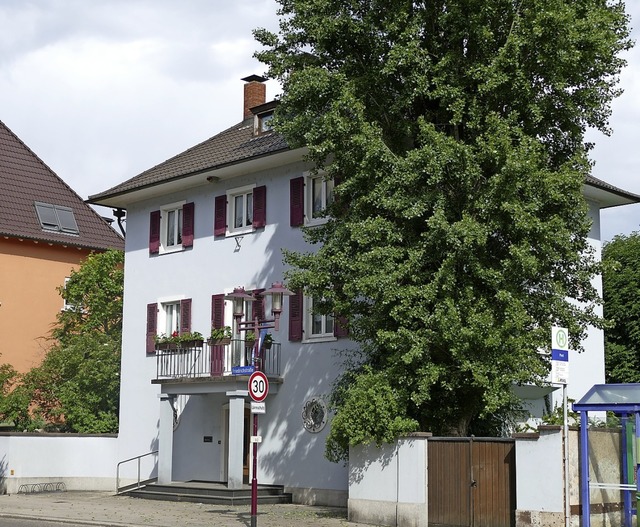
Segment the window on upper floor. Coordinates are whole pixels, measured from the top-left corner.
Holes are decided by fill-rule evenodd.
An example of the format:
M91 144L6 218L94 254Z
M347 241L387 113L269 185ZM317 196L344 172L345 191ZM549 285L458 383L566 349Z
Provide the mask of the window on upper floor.
M274 113L272 112L262 114L258 115L258 133L265 133L273 130L273 123Z
M326 209L334 201L334 181L326 178L323 174L313 175L308 173L303 176L290 180L290 226L297 226L305 225L310 226L320 224L326 221L325 213Z
M311 297L305 297L307 319L305 325L307 338L319 338L334 337L334 318L332 314L325 315L313 312L314 304L314 299Z
M62 309L63 311L75 309L73 305L68 303L65 297L63 295L63 305ZM66 290L67 285L70 280L70 277L65 277L64 282L64 289Z
M250 185L229 190L223 195L218 196L215 200L214 231L214 236L232 236L251 232L266 225L266 186L260 186Z
M38 218L40 222L41 226L44 230L61 232L71 234L79 234L79 229L72 209L68 207L40 202L34 202Z
M161 304L161 314L164 319L164 334L171 335L175 333L179 333L180 323L180 301L176 302L166 302Z
M150 217L150 227L149 248L150 254L166 253L178 251L193 245L194 235L194 203L179 202L165 205L159 210L151 212Z
M146 349L147 353L155 353L155 337L162 334L169 336L175 333L181 334L191 332L191 299L162 299L155 303L147 304Z
M334 340L337 338L348 336L347 326L345 322L329 314L314 313L314 300L312 297L303 295L299 290L295 295L289 297L289 340L308 342Z

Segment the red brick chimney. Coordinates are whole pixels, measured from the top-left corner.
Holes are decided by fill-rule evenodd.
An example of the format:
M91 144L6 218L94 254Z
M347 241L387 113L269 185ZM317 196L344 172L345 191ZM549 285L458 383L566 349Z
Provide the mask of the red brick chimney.
M251 108L266 103L266 87L264 83L267 79L257 75L251 75L240 80L247 82L244 86L244 110L243 119L246 119L252 116Z

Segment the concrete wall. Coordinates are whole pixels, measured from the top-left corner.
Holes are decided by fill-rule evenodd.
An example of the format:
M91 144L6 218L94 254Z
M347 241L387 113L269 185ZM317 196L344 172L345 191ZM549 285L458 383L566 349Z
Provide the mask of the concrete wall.
M17 493L20 485L37 483L60 482L65 483L67 490L104 490L115 491L117 435L43 434L0 433L0 493Z
M429 434L416 434L410 437L399 439L396 444L378 447L371 445L350 448L349 457L349 488L348 515L349 521L376 525L414 527L426 527L428 523L427 447Z
M543 527L562 527L565 523L563 455L562 428L557 426L540 427L538 434L516 434L516 479L517 498L516 527L528 527L532 525ZM590 472L589 477L591 482L620 484L621 480L620 466L621 462L620 443L620 432L616 430L593 428L589 432L590 451L589 456ZM620 491L594 489L590 492L591 506L591 526L602 527L622 524L622 516L620 506L623 497ZM569 494L571 525L578 527L581 523L580 492L580 463L579 430L570 428L569 439Z

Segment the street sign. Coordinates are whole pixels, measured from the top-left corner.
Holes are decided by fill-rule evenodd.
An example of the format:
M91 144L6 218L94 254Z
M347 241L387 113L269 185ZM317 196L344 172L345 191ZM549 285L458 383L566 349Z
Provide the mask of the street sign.
M568 332L567 328L556 327L552 327L552 350L556 350L569 351L569 343Z
M551 382L555 384L568 384L568 351L552 350L552 377Z
M552 341L551 346L552 350L551 363L551 382L554 384L561 384L565 385L568 383L569 349L569 336L567 328L552 327Z
M250 397L256 402L261 402L265 400L268 394L269 389L269 385L268 380L266 376L263 372L259 371L255 371L249 378L248 387Z
M255 367L251 365L247 365L249 366L236 366L232 367L232 375L248 375L252 374L255 370Z
M252 402L251 405L251 413L254 414L265 414L266 412L266 403L262 402L263 403L256 402Z

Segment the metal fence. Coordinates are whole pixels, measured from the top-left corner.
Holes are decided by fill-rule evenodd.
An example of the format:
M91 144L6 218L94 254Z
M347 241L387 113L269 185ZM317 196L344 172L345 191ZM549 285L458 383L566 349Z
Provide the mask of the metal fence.
M262 349L258 357L252 357L252 349L246 345L244 340L234 339L228 344L210 344L206 342L197 346L172 349L156 349L157 367L157 379L203 378L210 377L221 377L227 375L232 375L234 367L245 367L254 365L268 375L280 375L281 371L281 343L273 343L270 349Z

